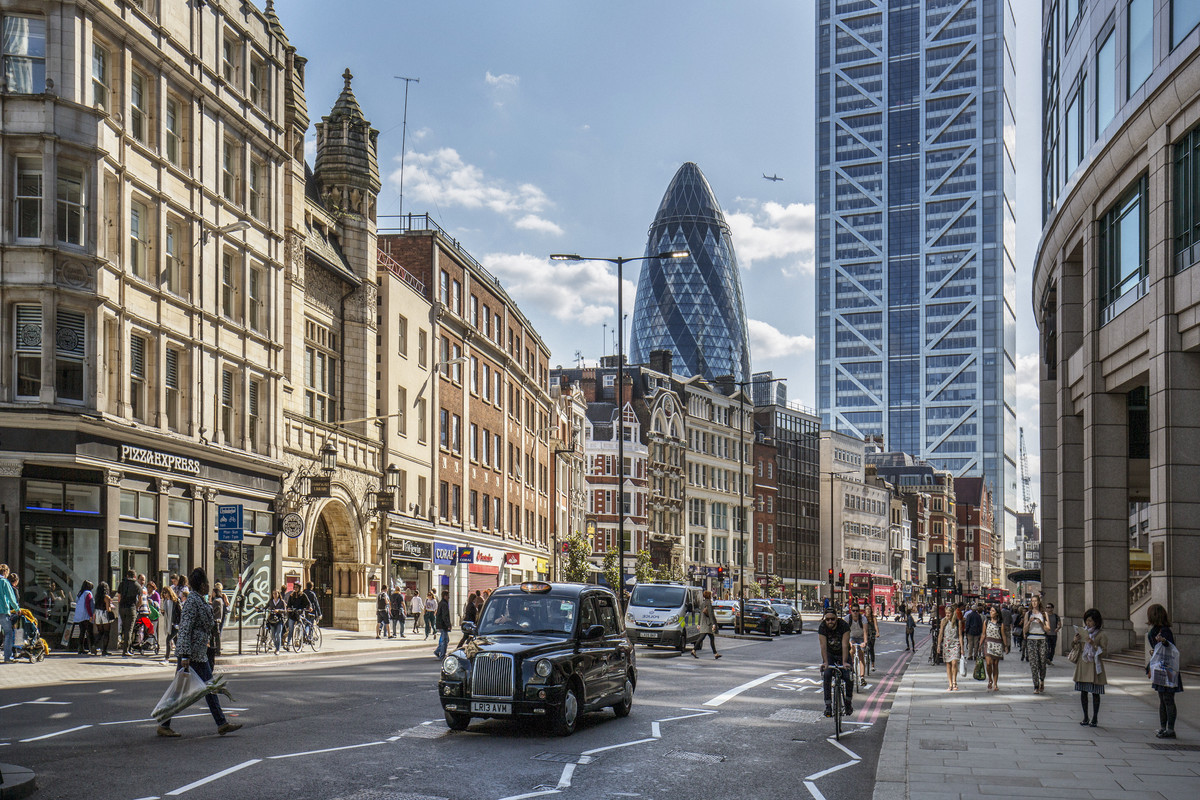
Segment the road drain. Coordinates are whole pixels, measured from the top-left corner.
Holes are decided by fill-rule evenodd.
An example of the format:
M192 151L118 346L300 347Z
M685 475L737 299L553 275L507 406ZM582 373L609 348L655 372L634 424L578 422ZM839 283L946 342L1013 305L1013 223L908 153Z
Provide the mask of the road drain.
M823 714L815 711L789 708L781 708L770 715L768 719L772 720L799 723L814 723L824 719Z
M560 763L566 763L582 765L590 764L596 760L594 756L566 753L559 753L545 752L533 756L531 760L539 760Z
M697 753L687 751L675 750L670 750L665 754L669 757L700 763L715 764L725 761L725 757L720 755Z

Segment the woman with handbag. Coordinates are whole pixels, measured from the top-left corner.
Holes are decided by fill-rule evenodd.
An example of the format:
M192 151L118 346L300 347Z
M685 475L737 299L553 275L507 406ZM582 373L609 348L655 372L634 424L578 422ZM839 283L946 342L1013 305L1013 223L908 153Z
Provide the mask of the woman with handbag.
M78 655L90 654L94 643L92 633L91 619L94 612L93 585L90 581L85 580L82 585L76 601L73 623L78 626L79 643Z
M1035 694L1043 693L1046 670L1046 653L1049 619L1042 605L1040 596L1035 594L1032 598L1030 607L1025 615L1023 630L1025 642L1025 656L1029 662Z
M98 643L102 656L108 656L109 642L111 634L112 607L111 598L107 582L101 581L96 588L93 599L92 631L93 635L93 651Z
M985 667L989 691L999 691L999 662L1009 649L1006 643L1008 639L1008 632L1003 624L1002 618L998 607L994 605L988 607L987 616L984 627L984 637L983 648Z
M1107 650L1107 637L1102 631L1103 620L1100 612L1096 609L1089 609L1084 614L1084 622L1086 629L1086 637L1077 632L1074 637L1073 644L1078 643L1082 645L1082 650L1079 658L1075 665L1074 678L1075 688L1080 694L1083 711L1083 718L1079 725L1097 727L1097 718L1100 698L1104 693L1106 682L1102 659ZM1088 698L1090 694L1092 699L1092 717L1088 718Z
M1182 676L1176 672L1173 686L1161 685L1152 682L1152 687L1158 693L1160 700L1159 716L1160 720L1160 728L1156 734L1157 738L1176 739L1175 727L1177 712L1175 694L1183 691ZM1166 609L1160 604L1153 604L1148 608L1147 619L1150 629L1147 634L1147 639L1152 651L1159 645L1175 646L1169 618ZM1149 664L1145 672L1150 675Z
M946 666L948 685L947 691L957 691L959 662L963 649L963 629L960 610L955 606L949 606L946 611L946 615L941 624L940 636L941 654Z

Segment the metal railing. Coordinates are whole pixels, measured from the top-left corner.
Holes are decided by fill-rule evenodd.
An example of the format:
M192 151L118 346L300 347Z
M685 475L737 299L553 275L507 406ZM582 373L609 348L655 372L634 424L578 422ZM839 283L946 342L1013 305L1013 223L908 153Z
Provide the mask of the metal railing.
M379 265L384 267L395 276L405 282L419 294L425 297L425 287L424 283L406 269L395 259L388 253L381 249L377 249L377 256Z
M389 227L379 226L378 233L382 235L389 233L407 233L415 231L431 231L439 234L452 246L456 253L460 257L480 273L498 286L502 286L500 280L493 275L472 256L466 250L457 239L453 237L427 214L410 214L400 215L380 215L379 220L390 219L397 220L398 224Z

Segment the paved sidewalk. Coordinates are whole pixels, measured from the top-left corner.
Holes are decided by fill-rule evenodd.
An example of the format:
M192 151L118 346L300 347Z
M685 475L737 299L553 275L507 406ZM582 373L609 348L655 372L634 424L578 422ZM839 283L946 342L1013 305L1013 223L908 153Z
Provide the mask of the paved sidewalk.
M303 662L335 657L396 654L411 657L426 655L432 660L437 639L436 634L425 641L424 632L415 636L410 632L406 638L376 639L373 632L360 632L322 628L322 650L314 652L307 648L298 653L283 652L279 655L253 655L255 629L244 629L243 655L238 657L236 631L227 628L222 643L223 654L216 660L219 667L266 665ZM0 665L0 690L75 682L164 675L171 665L164 664L161 657L139 656L122 657L119 653L106 657L77 655L72 651L54 650L42 663L31 664L23 660L17 664ZM452 631L449 645L456 645L462 632Z
M1118 665L1106 665L1109 682L1102 700L1097 728L1081 727L1082 710L1072 682L1073 666L1063 655L1048 667L1045 695L1033 695L1029 666L1013 652L1001 662L1000 693L986 692L986 683L968 675L959 679L959 692L947 693L945 667L928 665L928 642L924 642L901 680L888 720L877 770L874 800L950 800L954 798L1003 797L1164 800L1200 797L1200 687L1185 681L1186 690L1178 696L1177 740L1159 740L1153 735L1158 728L1158 698L1140 669Z

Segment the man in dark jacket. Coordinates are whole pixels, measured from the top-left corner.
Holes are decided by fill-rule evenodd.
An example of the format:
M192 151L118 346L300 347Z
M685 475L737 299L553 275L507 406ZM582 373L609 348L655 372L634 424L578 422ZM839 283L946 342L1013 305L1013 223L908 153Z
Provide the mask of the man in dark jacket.
M451 628L451 618L449 604L449 590L443 588L441 598L436 608L434 624L439 636L437 648L435 650L435 656L440 659L445 657L448 646L448 635Z
M134 619L134 614L141 595L141 589L136 580L136 574L134 570L126 569L124 579L118 586L117 593L119 597L120 643L123 656L128 656Z
M401 638L406 638L404 633L406 616L404 595L399 585L395 585L389 597L390 611L393 637L398 636Z

